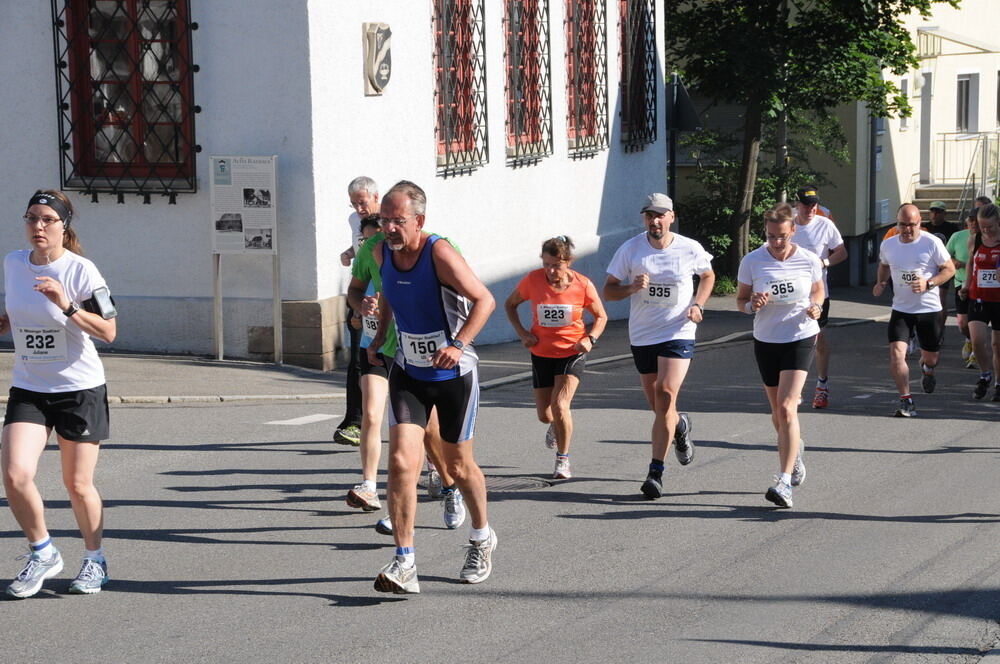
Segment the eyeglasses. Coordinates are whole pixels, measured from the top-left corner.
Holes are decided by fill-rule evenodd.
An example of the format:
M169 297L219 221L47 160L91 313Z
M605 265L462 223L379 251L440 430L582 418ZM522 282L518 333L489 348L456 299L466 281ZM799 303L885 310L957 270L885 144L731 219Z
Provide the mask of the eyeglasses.
M382 228L388 228L390 225L403 226L405 223L414 218L397 218L393 219L387 218L381 218L379 223Z
M23 218L26 224L31 225L35 225L38 221L42 221L44 226L47 227L58 221L62 221L59 217L41 216L29 214L25 214Z

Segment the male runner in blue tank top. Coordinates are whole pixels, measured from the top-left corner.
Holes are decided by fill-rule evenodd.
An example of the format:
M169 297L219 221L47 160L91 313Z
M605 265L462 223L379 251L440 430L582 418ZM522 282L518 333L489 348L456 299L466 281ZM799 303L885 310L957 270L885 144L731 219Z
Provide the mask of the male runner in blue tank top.
M414 550L414 528L417 482L422 461L424 433L431 410L437 408L445 465L463 492L471 518L470 545L459 578L464 583L480 583L490 576L497 536L488 523L485 479L473 456L473 438L479 391L476 353L471 343L496 307L493 296L448 241L422 231L425 219L426 195L419 186L403 180L392 187L383 198L381 212L384 240L372 249L381 270L384 305L379 310L379 330L368 351L371 364L380 364L376 354L391 316L395 316L398 339L396 358L389 374L390 442L388 497L397 555L382 569L373 586L380 592L419 593Z

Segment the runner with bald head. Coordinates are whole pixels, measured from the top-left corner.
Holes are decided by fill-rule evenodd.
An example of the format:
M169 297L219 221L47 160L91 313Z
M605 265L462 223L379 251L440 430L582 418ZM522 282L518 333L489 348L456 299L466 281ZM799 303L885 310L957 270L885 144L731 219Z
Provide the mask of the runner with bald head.
M939 316L942 306L937 290L940 284L947 282L954 274L955 268L942 241L934 235L922 230L920 210L913 204L903 204L897 212L897 234L883 241L880 248L880 261L877 280L872 293L877 297L881 296L891 279L893 286L893 302L888 328L890 371L899 392L900 403L895 413L896 417L910 417L917 414L909 387L909 369L906 362L907 340L914 329L921 350L922 386L925 393L933 392L936 385L934 369L938 362L941 339L941 321Z

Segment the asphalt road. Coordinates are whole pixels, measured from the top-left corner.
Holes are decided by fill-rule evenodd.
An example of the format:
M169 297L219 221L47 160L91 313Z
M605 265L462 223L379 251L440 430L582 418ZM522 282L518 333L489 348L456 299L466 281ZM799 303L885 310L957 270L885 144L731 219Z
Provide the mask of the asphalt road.
M886 366L883 323L832 329L837 352L829 412L801 411L809 478L795 494L795 509L778 511L762 497L777 466L773 431L747 341L698 351L680 404L694 419L695 463L685 468L668 459L664 499L648 502L637 492L649 459L647 413L631 362L608 363L587 374L575 405L574 479L551 484L552 462L525 383L483 392L476 454L491 480L491 523L500 535L493 576L478 587L456 583L468 530L446 531L437 502L420 503L416 553L423 594L404 598L373 592L371 580L392 555L391 540L371 530L376 516L348 509L342 497L359 478L357 452L328 442L340 403L308 402L117 406L112 411L114 438L103 450L98 480L106 501L106 533L112 583L96 597L65 595L82 549L58 475L58 455L46 453L40 477L53 535L67 559L67 570L33 600L0 602L4 662L239 662L646 661L686 662L977 662L1000 638L1000 514L996 474L1000 405L972 401L973 372L958 368L956 347L947 348L935 395L917 395L918 419L893 419L894 397ZM7 509L0 512L0 545L11 577L25 543Z

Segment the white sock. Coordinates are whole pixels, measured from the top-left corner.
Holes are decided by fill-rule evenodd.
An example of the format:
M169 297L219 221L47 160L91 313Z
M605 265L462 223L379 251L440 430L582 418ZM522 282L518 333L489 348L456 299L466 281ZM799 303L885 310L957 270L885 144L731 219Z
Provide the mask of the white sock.
M47 536L44 538L34 542L29 542L32 552L36 554L41 560L49 560L55 555L56 550L52 542L51 537Z
M785 484L790 486L791 482L791 473L780 473L779 481Z
M376 492L376 482L372 480L363 480L362 483L363 488L369 491Z
M99 549L93 550L85 549L84 558L88 558L99 562L105 560L105 552L102 546Z
M470 541L477 542L488 539L490 535L490 527L487 522L483 527L478 529L470 526L470 533L469 537Z

